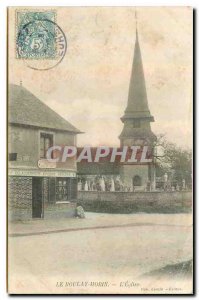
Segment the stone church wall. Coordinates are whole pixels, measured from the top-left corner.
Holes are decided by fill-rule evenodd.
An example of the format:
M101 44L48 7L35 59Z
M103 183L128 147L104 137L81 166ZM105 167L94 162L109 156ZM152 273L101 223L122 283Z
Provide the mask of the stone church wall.
M121 177L123 181L126 186L132 187L134 175L135 176L137 175L141 177L141 185L146 187L149 176L148 171L149 173L149 166L147 165L143 165L139 164L141 165L127 165L121 166L120 173Z

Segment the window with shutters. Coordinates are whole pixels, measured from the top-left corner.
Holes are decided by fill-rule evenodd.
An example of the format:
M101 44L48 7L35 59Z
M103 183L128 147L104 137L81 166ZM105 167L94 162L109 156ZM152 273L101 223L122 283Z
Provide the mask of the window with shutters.
M40 133L40 158L46 159L47 151L49 148L53 146L53 136L52 134L44 133Z

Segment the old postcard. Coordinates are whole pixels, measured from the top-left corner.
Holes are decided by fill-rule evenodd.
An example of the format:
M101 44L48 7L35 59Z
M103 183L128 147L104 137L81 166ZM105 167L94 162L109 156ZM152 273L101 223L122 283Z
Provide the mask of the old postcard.
M8 218L8 294L193 294L192 146L193 58L193 10L189 7L8 7L8 71L8 120L7 124L8 140L8 186L7 212Z

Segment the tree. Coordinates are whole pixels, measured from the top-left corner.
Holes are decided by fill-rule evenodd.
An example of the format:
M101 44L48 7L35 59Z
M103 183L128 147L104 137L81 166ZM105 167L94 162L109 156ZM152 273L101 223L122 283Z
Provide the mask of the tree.
M157 169L157 176L159 175L160 176L167 172L172 174L172 180L174 180L180 185L182 184L182 180L185 179L186 183L190 186L191 186L192 178L192 151L189 149L184 149L180 147L173 143L169 142L165 139L164 135L160 135L157 140L156 144L153 146L157 149L155 154L154 155L154 159L156 163Z

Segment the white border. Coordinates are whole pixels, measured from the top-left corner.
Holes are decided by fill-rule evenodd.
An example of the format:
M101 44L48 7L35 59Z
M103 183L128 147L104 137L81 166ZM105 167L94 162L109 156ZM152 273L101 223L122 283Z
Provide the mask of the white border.
M0 93L1 91L0 104L0 117L1 139L1 145L0 149L1 161L0 184L1 188L0 207L0 243L1 247L0 262L0 300L9 298L6 292L6 244L6 172L6 99L6 7L9 6L76 6L193 6L196 10L199 6L199 1L193 0L188 1L182 0L158 0L160 1L138 0L133 1L125 0L94 0L67 0L29 0L27 3L27 0L1 0L0 5L0 53L1 59L0 78L1 86ZM54 296L55 300L60 298L58 296ZM133 296L134 299L139 299L140 297ZM27 299L30 297L26 296L22 299ZM198 81L194 84L197 86L199 82ZM43 299L39 295L38 299ZM196 43L198 39L198 32L197 35ZM197 108L197 117L198 115L198 105ZM199 165L198 160L197 162L197 168ZM197 276L196 288L198 283ZM198 102L196 98L194 102ZM195 179L195 187L197 183ZM197 211L195 214L197 219ZM156 297L156 299L161 298L162 297ZM197 63L197 68L198 66L198 60ZM18 297L19 299L23 297Z

